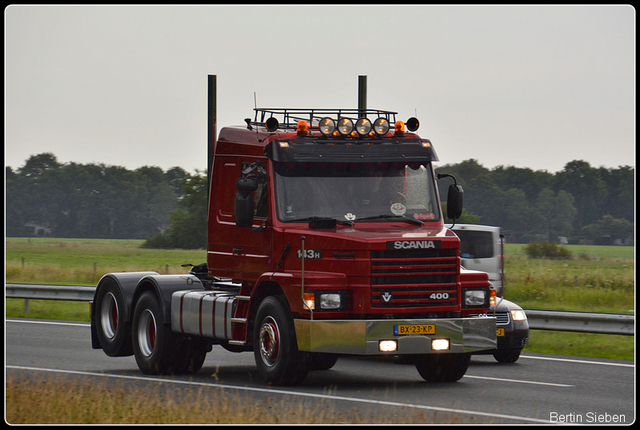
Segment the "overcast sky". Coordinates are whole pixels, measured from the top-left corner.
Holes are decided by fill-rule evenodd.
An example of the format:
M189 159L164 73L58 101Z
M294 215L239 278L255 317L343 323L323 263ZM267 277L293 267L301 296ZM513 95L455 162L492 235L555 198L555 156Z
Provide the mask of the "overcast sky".
M401 120L418 114L421 136L432 140L442 165L474 158L487 169L500 165L558 172L571 160L585 160L595 167L635 166L635 9L623 6L136 6L10 6L5 9L5 164L17 169L32 155L51 151L61 162L100 163L136 168L147 165L168 169L177 165L191 172L206 169L207 74L218 75L218 127L241 123L253 114L255 92L259 107L357 108L358 75L368 75L368 107L397 111Z

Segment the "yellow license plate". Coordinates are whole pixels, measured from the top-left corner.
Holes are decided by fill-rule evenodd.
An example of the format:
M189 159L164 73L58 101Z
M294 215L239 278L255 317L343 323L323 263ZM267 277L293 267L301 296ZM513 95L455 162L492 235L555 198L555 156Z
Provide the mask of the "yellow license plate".
M497 328L497 336L505 336L505 329L503 328Z
M436 333L436 324L421 324L419 325L398 325L394 326L394 335L428 335Z

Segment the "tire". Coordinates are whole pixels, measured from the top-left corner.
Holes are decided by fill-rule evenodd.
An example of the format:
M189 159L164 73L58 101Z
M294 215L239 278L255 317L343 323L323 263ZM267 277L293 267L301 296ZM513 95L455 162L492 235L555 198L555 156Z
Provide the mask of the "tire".
M498 351L493 353L494 358L500 363L505 364L515 363L519 358L521 350L517 350L515 351Z
M95 312L95 319L97 334L101 347L108 356L129 356L133 354L131 331L131 323L125 321L126 318L124 300L122 293L115 283L105 283L100 289L96 297Z
M337 362L339 356L325 353L305 353L305 361L309 370L311 371L322 370L328 370L334 366Z
M253 335L254 355L259 374L267 384L276 385L298 385L304 380L308 372L308 367L305 362L303 354L298 351L297 344L293 322L288 311L288 306L284 298L277 296L271 296L264 299L259 306L256 316L256 322Z
M424 380L430 382L453 382L457 381L463 377L467 370L470 362L471 355L468 353L459 353L457 354L432 354L421 356L416 360L416 367L419 373Z
M202 339L192 339L172 331L170 324L162 323L162 307L157 297L153 292L149 291L142 294L135 307L132 330L132 341L135 358L139 368L143 373L152 375L165 374L173 374L196 373L202 367L207 351L207 343Z

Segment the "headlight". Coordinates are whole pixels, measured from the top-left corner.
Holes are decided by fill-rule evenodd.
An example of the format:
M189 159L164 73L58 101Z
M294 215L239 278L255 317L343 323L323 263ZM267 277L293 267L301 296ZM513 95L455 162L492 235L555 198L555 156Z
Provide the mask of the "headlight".
M305 308L310 308L316 312L320 311L331 312L343 312L347 310L348 304L348 296L346 291L319 291L315 292L304 292L304 302Z
M513 321L522 321L527 319L526 315L524 311L525 310L511 310L511 316Z
M481 306L485 305L487 295L485 290L467 290L464 294L464 300L465 306L470 307Z
M338 293L321 293L320 296L320 309L325 310L332 310L341 308L341 295Z

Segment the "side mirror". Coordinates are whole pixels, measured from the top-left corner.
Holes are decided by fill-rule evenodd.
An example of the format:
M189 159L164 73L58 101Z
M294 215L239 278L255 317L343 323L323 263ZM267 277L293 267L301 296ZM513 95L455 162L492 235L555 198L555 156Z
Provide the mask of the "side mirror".
M250 177L241 178L237 180L236 184L238 191L235 196L234 213L236 225L238 227L245 228L251 228L253 224L254 212L255 212L253 195L250 193L258 189L258 182L256 178L249 176Z
M460 218L462 213L463 205L463 195L464 193L461 185L455 184L451 184L448 189L447 204L447 218L454 220Z
M246 192L250 193L256 191L258 188L258 181L256 177L252 176L242 178L238 179L236 183L237 189L241 192Z

